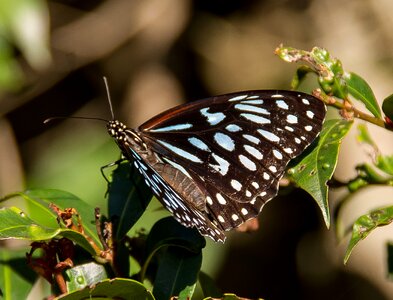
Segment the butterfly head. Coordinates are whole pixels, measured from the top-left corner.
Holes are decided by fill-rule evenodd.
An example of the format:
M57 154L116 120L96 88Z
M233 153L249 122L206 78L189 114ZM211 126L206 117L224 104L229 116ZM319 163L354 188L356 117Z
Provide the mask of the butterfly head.
M127 128L123 123L117 120L111 120L113 121L108 121L107 126L107 130L110 136L117 140L121 140L124 139L125 133L124 133Z
M107 130L110 136L114 138L121 148L124 147L131 147L140 151L146 150L144 149L148 148L137 132L132 129L128 128L125 124L117 120L111 120L113 121L108 121L107 126Z

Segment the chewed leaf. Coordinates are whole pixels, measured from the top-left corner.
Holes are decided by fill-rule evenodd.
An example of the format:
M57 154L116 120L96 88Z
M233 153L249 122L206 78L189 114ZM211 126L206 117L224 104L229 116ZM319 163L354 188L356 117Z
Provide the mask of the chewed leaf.
M378 118L382 118L381 110L373 92L371 88L365 80L358 75L354 73L350 72L345 74L344 78L346 82L348 89L349 93L356 99L364 103L366 107L374 116Z
M302 155L300 159L295 161L296 165L292 167L288 170L289 177L300 187L305 190L315 199L321 210L327 227L330 227L330 215L327 196L327 182L332 176L337 163L339 147L340 147L342 139L348 132L353 122L349 122L342 120L327 120L324 124L316 146L308 153L304 156Z
M9 208L4 208L0 209L0 240L5 239L18 239L34 241L44 241L59 236L65 237L73 241L82 247L91 254L95 255L96 253L94 249L86 238L81 234L73 230L61 228L58 226L53 228L44 226L37 223L30 218L21 210L15 207L11 207Z
M52 203L61 209L70 208L75 208L80 216L82 220L85 233L89 235L96 243L98 245L100 245L100 241L97 234L94 219L94 208L79 198L72 194L64 191L53 189L31 189L24 192L20 192L11 194L0 200L1 201L6 201L9 199L20 196L24 199L28 209L29 217L39 224L46 227L53 228L58 228L57 216L49 206Z
M368 214L362 216L357 219L353 225L352 234L344 259L344 263L348 263L347 262L354 248L359 242L367 237L372 231L378 227L384 226L390 224L393 220L393 206L389 206L381 209L374 210Z

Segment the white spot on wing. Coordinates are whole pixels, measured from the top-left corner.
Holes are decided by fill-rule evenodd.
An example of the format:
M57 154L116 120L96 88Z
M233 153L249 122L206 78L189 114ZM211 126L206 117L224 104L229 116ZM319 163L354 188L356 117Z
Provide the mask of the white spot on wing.
M255 171L256 169L256 164L247 157L241 154L241 155L237 156L239 157L239 160L243 166L251 171Z
M246 104L253 104L260 105L264 103L262 99L257 99L259 100L247 100L241 101L241 103ZM246 98L249 99L251 99L251 97ZM255 97L258 98L258 96Z
M250 154L259 160L261 160L263 157L263 155L259 150L252 146L248 145L244 145L244 149Z
M224 197L219 193L218 194L217 192L216 197L218 201L221 205L226 205L227 203Z
M248 95L240 95L238 96L233 97L229 99L227 100L229 101L238 101L244 99L248 97Z
M204 108L200 110L200 111L203 116L207 118L207 122L211 125L213 126L216 125L222 121L226 118L225 114L221 112L214 113L210 113L208 112L209 108Z
M193 137L189 137L188 140L192 145L199 149L204 151L211 152L211 151L207 145L201 140L199 138Z
M242 187L242 184L238 181L234 179L231 180L231 185L235 190L240 191Z
M243 137L247 140L255 144L259 144L260 143L260 139L257 138L257 137L247 134L243 134Z
M242 130L242 128L235 124L230 124L226 126L225 129L230 132L237 132Z
M229 162L214 153L212 153L212 157L215 159L218 164L219 165L209 164L209 166L222 175L226 175L229 169Z
M214 204L213 203L213 202L210 196L206 196L206 202L210 205Z
M157 142L158 142L165 147L176 154L177 155L194 162L198 163L202 163L202 160L200 159L196 156L182 149L168 143L161 140L157 140Z
M274 166L270 166L269 169L271 172L276 173L277 172L277 168Z
M257 189L259 188L259 184L258 183L254 181L253 183L252 181L252 186Z
M276 135L269 131L268 131L261 129L256 130L265 138L273 142L279 142L280 140L280 138Z
M270 96L272 97L270 98L283 98L284 96L280 94L275 94Z
M274 149L273 151L273 155L278 159L280 160L284 157L283 156L278 150Z
M306 131L311 131L312 130L312 126L308 125L304 127Z
M248 96L247 99L256 99L260 97L258 95L254 95L252 96Z
M269 115L270 115L270 112L263 108L251 105L241 104L237 104L233 107L238 110L245 111L262 114Z
M244 208L243 209L242 207L241 212L243 215L247 215L248 214L248 210Z
M314 115L315 114L311 111L307 111L306 114L310 119L313 119Z
M185 123L183 124L178 124L164 127L153 129L148 130L151 132L164 132L177 131L192 128L193 126L193 125L189 123Z
M239 218L239 216L235 214L231 214L233 215L231 217L233 221L237 221Z
M258 124L270 124L271 122L270 120L261 116L256 115L248 113L241 113L240 116L248 120Z
M286 102L282 100L277 100L276 103L278 107L283 109L288 110L289 108Z
M309 105L310 103L307 99L303 98L302 101L305 105Z
M286 119L288 123L293 124L299 123L298 122L298 118L295 116L291 114L289 114Z
M233 151L235 147L235 144L233 139L229 136L220 132L216 132L214 136L214 139L217 144L226 150L231 151Z
M217 218L219 222L224 223L225 221L225 219L220 215L218 215Z

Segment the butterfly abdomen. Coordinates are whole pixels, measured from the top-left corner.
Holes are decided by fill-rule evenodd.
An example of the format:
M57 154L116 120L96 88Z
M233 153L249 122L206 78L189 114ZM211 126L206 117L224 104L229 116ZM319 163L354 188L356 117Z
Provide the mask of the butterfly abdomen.
M152 167L167 183L171 185L172 189L179 195L189 204L200 211L204 211L206 208L206 197L203 195L205 194L197 184L182 172L176 168L169 164L163 163L157 163L152 165Z

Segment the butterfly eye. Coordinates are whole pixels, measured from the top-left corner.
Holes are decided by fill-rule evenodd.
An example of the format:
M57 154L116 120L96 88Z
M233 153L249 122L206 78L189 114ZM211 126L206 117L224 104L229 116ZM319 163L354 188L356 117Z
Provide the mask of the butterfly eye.
M160 114L144 123L136 130L129 129L119 121L110 121L108 127L109 134L116 139L126 158L135 165L144 178L145 182L161 202L182 225L189 227L196 227L202 235L208 236L215 241L225 241L225 233L259 214L265 203L277 195L279 182L289 161L300 154L317 137L321 130L326 111L324 104L312 96L303 93L284 91L249 91L245 92L222 95L178 106Z

